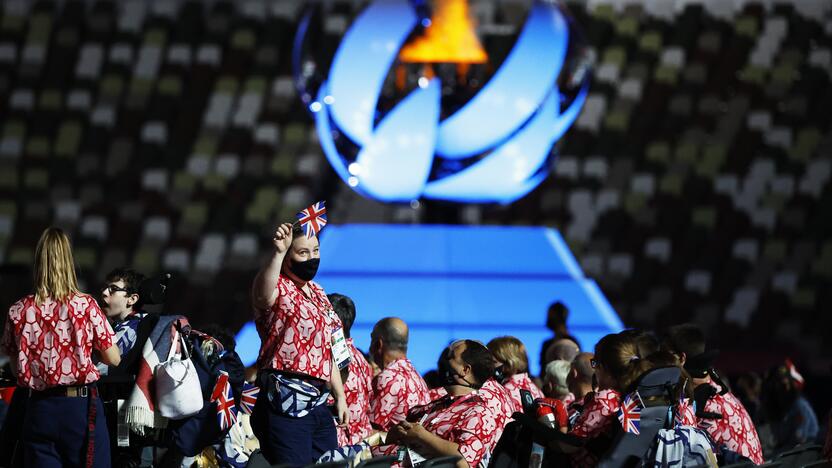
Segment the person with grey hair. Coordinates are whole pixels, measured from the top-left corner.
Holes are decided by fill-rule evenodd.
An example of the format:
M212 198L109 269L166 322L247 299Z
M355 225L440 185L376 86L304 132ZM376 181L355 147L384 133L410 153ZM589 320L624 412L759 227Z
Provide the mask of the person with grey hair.
M545 375L546 366L553 361L558 360L563 360L571 363L581 351L579 347L575 341L569 338L559 338L552 342L545 351L544 356L544 361L541 362L541 378Z
M407 349L409 333L406 323L399 318L389 317L378 321L371 332L370 355L382 370L372 381L372 400L370 406L370 423L377 429L386 431L398 423L405 420L407 413L411 408L429 403L429 390L424 380L407 358Z

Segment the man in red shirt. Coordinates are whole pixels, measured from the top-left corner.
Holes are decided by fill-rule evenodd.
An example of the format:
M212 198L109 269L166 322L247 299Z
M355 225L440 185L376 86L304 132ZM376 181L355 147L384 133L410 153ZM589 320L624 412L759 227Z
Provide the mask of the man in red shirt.
M743 405L720 381L714 379L715 373L712 368L712 361L717 354L712 350L706 350L705 337L701 329L693 324L683 324L668 328L663 338L662 348L674 354L684 368L691 376L697 408L696 417L700 428L706 430L714 442L718 452L724 457L731 451L758 464L764 463L762 448L755 426Z
M103 409L96 385L100 375L92 358L93 349L99 353L102 361L110 365L119 365L121 357L118 348L114 343L114 333L94 298L79 291L69 239L60 229L48 228L41 236L35 252L35 293L19 300L10 307L0 345L4 353L10 357L10 364L17 377L18 391L25 389L29 394L22 430L23 466L110 466L109 439Z
M339 294L329 294L328 298L344 327L344 333L351 357L347 379L344 382L344 389L349 412L349 425L338 425L338 445L342 446L356 444L372 433L369 414L372 379L372 370L364 355L356 348L350 334L351 327L355 319L355 304L349 297Z
M383 370L373 379L372 388L373 392L370 407L370 420L373 426L380 430L386 431L395 424L404 420L410 408L429 403L428 389L426 383L407 358L408 327L400 318L391 317L382 319L375 325L371 334L370 352L374 360Z
M487 466L491 452L496 442L496 423L493 412L486 407L487 403L477 390L493 375L493 357L485 346L473 340L461 340L451 345L444 374L446 395L428 404L411 410L406 420L392 427L388 434L387 442L406 446L409 452L415 452L420 456L427 458L456 455L463 457L457 464L458 468ZM390 453L398 452L395 447L384 451Z
M492 376L487 379L477 391L485 405L491 412L495 421L495 431L494 438L495 444L500 438L507 424L512 421L512 414L523 409L516 406L511 394L497 379L495 370L499 366L499 362L495 361L492 366ZM446 375L451 374L449 362L451 355L450 349L458 342L454 342L443 351L436 366L441 377L447 379ZM431 402L448 395L446 386L430 389L429 398Z
M348 409L338 368L348 365L348 359L340 360L339 356L348 355L346 348L339 350L336 345L345 343L338 340L342 325L321 287L312 281L320 262L319 243L316 235L307 239L299 225L285 223L276 230L273 240L274 251L255 279L252 291L252 301L255 311L255 324L261 339L261 347L257 363L260 370L258 381L261 390L252 415L252 427L261 444L262 453L271 464L305 465L314 462L323 453L338 446L335 424L326 404L331 387L341 425L348 423Z

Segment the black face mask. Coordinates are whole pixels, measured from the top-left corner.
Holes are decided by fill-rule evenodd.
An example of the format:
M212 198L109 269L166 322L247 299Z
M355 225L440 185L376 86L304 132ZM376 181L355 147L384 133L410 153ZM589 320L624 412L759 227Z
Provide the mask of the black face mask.
M319 267L320 260L318 257L301 262L296 262L290 259L289 266L289 270L302 281L311 281L315 276Z

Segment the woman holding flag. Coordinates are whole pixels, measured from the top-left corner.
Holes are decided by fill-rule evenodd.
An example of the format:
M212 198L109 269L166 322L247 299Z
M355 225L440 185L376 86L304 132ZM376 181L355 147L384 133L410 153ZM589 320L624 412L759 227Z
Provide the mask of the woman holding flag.
M261 444L262 451L271 464L305 465L315 461L322 453L337 447L336 428L326 402L331 392L335 400L339 424L348 423L348 410L338 369L349 365L349 354L343 335L342 325L321 287L312 281L318 269L320 258L317 234L326 223L326 210L323 202L319 202L298 213L299 221L294 224L284 223L276 229L273 239L274 250L254 281L251 300L255 310L255 323L262 342L257 364L259 369L258 382L260 390L252 417L252 427Z

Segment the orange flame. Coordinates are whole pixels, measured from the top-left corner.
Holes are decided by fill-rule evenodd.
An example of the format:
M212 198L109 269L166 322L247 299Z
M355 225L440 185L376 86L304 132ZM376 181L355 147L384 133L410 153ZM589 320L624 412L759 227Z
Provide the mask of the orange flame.
M422 35L410 39L400 51L399 58L403 63L457 63L462 64L487 63L488 57L475 32L475 24L469 14L469 6L467 0L437 0L430 26L426 27Z

